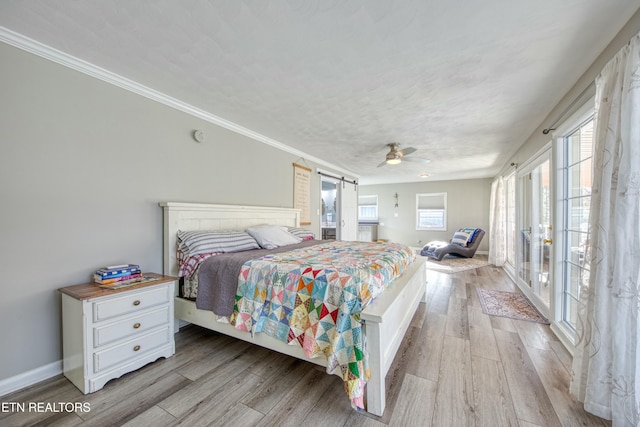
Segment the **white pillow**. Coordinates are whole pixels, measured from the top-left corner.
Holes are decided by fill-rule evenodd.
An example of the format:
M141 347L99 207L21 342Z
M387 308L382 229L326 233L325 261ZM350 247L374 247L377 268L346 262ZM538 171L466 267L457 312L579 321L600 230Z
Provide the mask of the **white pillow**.
M263 249L273 249L278 247L300 243L302 239L286 231L286 227L274 225L261 225L252 227L246 229L246 232L254 238Z

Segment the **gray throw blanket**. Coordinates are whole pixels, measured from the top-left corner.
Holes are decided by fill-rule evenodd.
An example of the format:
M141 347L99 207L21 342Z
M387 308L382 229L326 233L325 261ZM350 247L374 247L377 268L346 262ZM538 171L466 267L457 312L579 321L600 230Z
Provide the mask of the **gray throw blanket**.
M233 312L238 283L238 277L243 264L248 261L272 254L285 252L299 248L303 248L323 243L319 240L308 240L297 244L284 246L270 250L262 249L216 255L208 258L202 263L198 275L198 291L195 305L199 309L209 310L220 316L230 316Z

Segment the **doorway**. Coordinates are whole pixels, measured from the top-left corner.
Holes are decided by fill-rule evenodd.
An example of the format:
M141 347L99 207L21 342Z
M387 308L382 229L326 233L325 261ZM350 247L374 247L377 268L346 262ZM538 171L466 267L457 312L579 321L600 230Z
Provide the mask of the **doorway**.
M338 236L336 225L339 223L338 194L338 186L337 181L326 177L321 177L321 224L322 240L335 240Z
M520 201L519 228L520 234L518 243L517 272L518 283L523 292L545 316L549 317L551 292L553 234L551 202L552 198L550 149L548 149L518 173L518 183L521 196Z
M321 178L321 228L323 240L327 240L336 239L340 240L353 241L357 240L358 226L358 203L357 186L355 182L351 182L344 179L336 179L323 175Z

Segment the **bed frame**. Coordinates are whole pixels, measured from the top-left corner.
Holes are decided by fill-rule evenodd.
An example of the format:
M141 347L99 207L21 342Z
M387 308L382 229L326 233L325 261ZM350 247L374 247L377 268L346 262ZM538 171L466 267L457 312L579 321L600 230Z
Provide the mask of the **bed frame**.
M368 305L361 315L364 325L371 376L366 386L366 410L375 415L382 416L385 408L385 377L420 301L424 298L426 286L425 263L418 259L387 289L372 303ZM164 274L178 276L178 267L176 255L177 241L176 231L242 229L255 225L266 223L298 227L300 223L300 213L298 209L267 207L164 202L160 204L164 212ZM176 329L182 320L279 352L326 367L327 360L320 358L308 359L299 346L290 345L264 334L251 335L245 332L237 330L228 324L218 322L213 312L197 309L194 301L178 298L176 289L175 307Z

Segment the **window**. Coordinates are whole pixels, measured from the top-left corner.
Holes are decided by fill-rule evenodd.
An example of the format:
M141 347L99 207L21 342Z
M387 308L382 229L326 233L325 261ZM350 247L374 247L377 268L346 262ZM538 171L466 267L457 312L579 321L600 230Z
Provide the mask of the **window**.
M417 213L416 230L425 230L446 231L446 211L447 193L421 193L416 195L416 205Z
M378 221L378 195L366 195L364 196L359 196L358 201L358 214L359 220L368 221Z
M516 238L517 238L516 231L516 173L514 172L504 179L505 186L506 200L506 261L509 265L509 268L514 271L516 264L516 249L517 245Z
M594 121L592 117L564 137L563 143L564 153L564 219L563 236L564 240L563 269L563 291L562 320L575 331L577 319L577 308L580 289L582 285L589 277L589 271L585 262L585 254L586 244L589 232L588 223L590 211L592 178L591 167L593 144L593 129Z

